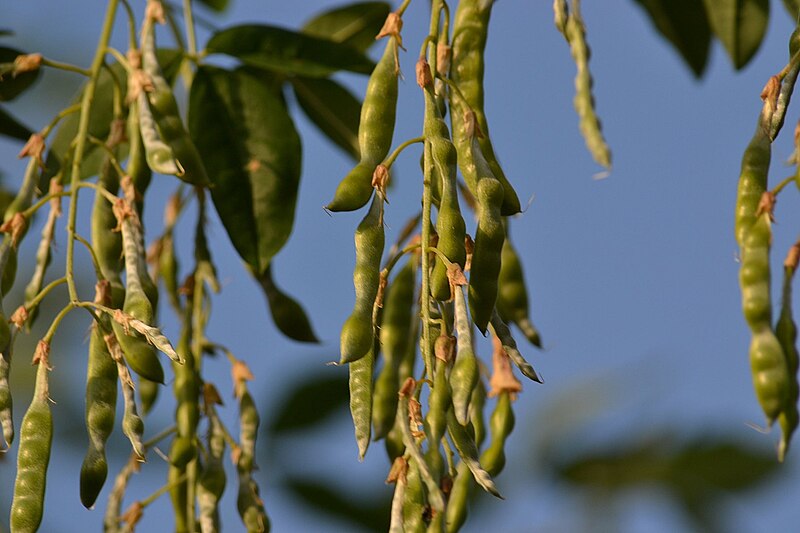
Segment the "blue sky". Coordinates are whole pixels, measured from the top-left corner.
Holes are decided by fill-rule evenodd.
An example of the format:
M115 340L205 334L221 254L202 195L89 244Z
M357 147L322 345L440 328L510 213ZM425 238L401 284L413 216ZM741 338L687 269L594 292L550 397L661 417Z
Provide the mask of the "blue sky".
M741 153L751 136L760 107L759 93L766 80L785 65L791 20L775 1L768 36L750 66L735 74L721 46L714 44L706 78L697 82L632 0L586 1L582 11L588 27L598 111L614 155L614 170L606 180L592 179L599 170L585 150L572 106L574 66L563 38L553 27L550 3L503 0L494 9L486 62L486 108L495 148L521 198L533 198L530 208L512 221L511 236L523 258L532 304L532 317L544 337L545 351L524 351L547 383L527 386L516 406L517 427L510 441L509 466L497 482L507 501L490 503L466 532L503 524L503 531L573 531L582 526L577 512L578 496L537 476L536 445L546 438L586 439L586 446L650 437L664 427L680 429L690 436L708 430L735 436L756 447L772 449L778 434L761 435L747 425L764 423L752 390L747 355L749 335L740 313L733 212ZM224 290L214 305L210 334L248 361L256 376L253 388L269 402L302 376L341 371L324 365L338 357L338 330L352 307L352 234L361 214L328 214L321 208L352 164L304 121L298 121L304 143L304 168L294 235L275 261L276 280L306 306L322 344L313 348L284 341L270 323L262 293L241 267L217 220L209 231ZM98 4L30 1L5 6L2 25L18 32L8 43L27 50L39 45L47 57L88 66L102 17ZM358 460L346 412L310 438L297 439L276 454L337 482L348 495L382 490L387 465L380 446L374 446L363 465ZM794 497L800 487L796 448L784 467L786 473L769 488L729 502L724 509L733 531L783 530L800 519ZM403 71L395 144L420 134L423 101L412 76L419 43L428 26L427 2L413 1L405 16ZM100 520L102 511L85 512L76 498L80 456L57 451L50 469L48 511L75 522L75 531ZM219 19L220 27L243 21L260 21L295 27L331 2L262 2L233 0L231 10ZM623 532L666 532L689 527L652 491L633 494L618 511ZM49 74L11 109L35 129L45 124L79 83L74 77ZM419 206L418 150L402 156L386 217L388 243ZM340 526L301 513L266 468L258 475L275 530L334 530ZM774 248L775 265L800 233L797 196L787 189L777 205ZM785 130L774 146L773 183L792 172L781 163L790 155L792 126L800 115L791 106ZM80 349L54 355L52 381L62 372L80 375L84 360ZM10 184L22 174L22 164L14 160L18 145L0 144L0 168ZM166 177L155 183L147 225L161 224L160 204L175 184ZM567 403L590 419L581 423L552 418L553 406ZM157 528L166 519L167 503L147 511L142 527ZM339 78L362 95L365 77ZM226 366L213 360L206 367L227 382ZM79 401L74 390L63 390L57 404ZM73 337L79 339L87 322L76 316ZM138 497L148 494L160 473L142 476L152 482ZM10 464L0 464L3 479L11 479ZM189 225L180 230L188 252ZM174 335L175 322L165 318L165 328ZM230 492L222 502L230 509L235 498ZM223 516L235 531L236 516ZM46 107L39 103L45 94L53 95ZM17 408L24 410L26 399L17 398Z

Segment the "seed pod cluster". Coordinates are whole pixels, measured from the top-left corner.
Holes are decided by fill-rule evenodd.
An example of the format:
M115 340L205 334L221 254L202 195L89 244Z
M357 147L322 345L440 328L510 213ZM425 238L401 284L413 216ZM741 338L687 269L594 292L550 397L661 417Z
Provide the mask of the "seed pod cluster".
M494 155L483 110L483 55L492 1L459 1L452 30L441 0L433 1L431 29L416 65L416 79L424 98L422 175L424 187L420 234L403 247L409 232L405 231L383 259L384 237L382 220L389 207L383 200L384 178L378 174L352 208L362 207L374 187L373 201L356 230L355 307L342 329L340 364L350 365L350 404L360 458L364 456L369 438L384 439L392 468L386 481L395 484L389 531L456 531L464 521L469 490L476 485L499 498L499 492L492 477L503 469L505 441L514 425L511 403L521 389L511 362L529 379L542 381L520 352L505 321L516 324L532 344L540 346L539 337L529 318L529 303L520 259L507 239L507 216L520 212L519 200ZM496 412L489 427L490 443L481 450L487 433L483 420L487 394L473 340L475 328L493 337L498 359L490 388ZM474 240L468 235L458 192L460 187L477 218ZM378 161L386 168L414 139L401 144L387 159L388 143ZM384 57L374 71L365 103L367 107L375 77L382 74ZM425 368L414 373L418 347ZM452 65L448 68L447 42L452 41ZM337 201L350 179L352 174L338 186ZM362 112L360 132L370 125ZM373 368L378 360L381 365L373 385ZM467 187L459 186L459 168ZM452 129L442 119L449 112ZM392 269L400 263L399 272L392 278ZM420 272L421 290L414 289Z

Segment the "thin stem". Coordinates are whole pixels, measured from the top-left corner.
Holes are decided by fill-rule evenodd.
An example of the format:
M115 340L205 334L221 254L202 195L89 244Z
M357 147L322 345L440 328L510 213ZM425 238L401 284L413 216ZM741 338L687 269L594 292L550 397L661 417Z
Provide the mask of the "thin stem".
M424 142L425 139L424 136L419 136L408 140L399 145L389 156L385 158L381 164L386 167L390 168L399 155L403 150L411 145Z
M86 76L90 76L90 71L74 65L66 63L60 62L46 58L42 58L42 65L61 70L80 74Z
M197 55L197 48L193 12L191 0L183 0L183 9L184 25L186 29L187 45L189 54L193 55Z
M102 140L90 135L88 140L93 144L101 148L106 154L108 158L109 163L113 166L119 177L125 176L125 171L121 166L117 159L113 149L105 142Z
M94 249L91 245L86 239L79 235L75 233L75 238L82 244L86 247L89 252L91 256L97 279L100 280L104 279L100 265Z
M428 376L433 377L434 366L433 355L430 351L430 300L429 257L428 253L421 253L422 282L420 299L423 331L420 347ZM424 151L424 180L422 217L421 248L426 251L430 246L431 234L431 217L432 195L431 183L432 177L432 168L430 143L426 141Z
M64 317L71 311L77 307L77 306L74 302L70 302L57 314L46 333L42 340L48 343L50 343Z
M35 203L28 208L22 211L22 215L27 219L28 219L39 209L45 205L49 204L50 200L54 198L68 196L71 194L69 191L59 191L61 192L47 194L41 198Z
M419 249L420 245L417 243L411 244L405 247L395 254L387 261L382 270L386 272L387 277L396 264L402 256L409 252Z
M33 298L28 302L25 305L26 310L29 312L33 309L56 287L66 282L66 277L61 277L51 282L46 286Z
M115 48L111 47L107 47L107 52L111 55L125 68L127 72L131 72L131 67L129 62L124 54Z
M796 181L797 177L793 175L786 178L779 183L770 191L772 195L776 195L780 193L788 184Z
M138 502L143 508L154 502L156 500L161 496L171 490L175 487L185 482L187 477L186 473L184 473L176 479L174 481L163 486L146 498Z
M86 144L89 126L89 121L95 90L113 28L117 5L119 0L109 0L108 6L99 41L91 67L91 74L83 95L81 103L81 112L77 135L75 153L71 173L71 189L67 227L68 238L67 245L66 274L70 299L74 302L79 300L74 277L74 247L78 202L78 185L80 181L80 171Z
M147 450L177 431L177 426L173 425L173 426L167 428L162 431L143 443L143 447Z
M136 25L135 16L133 11L128 0L120 0L123 6L127 13L127 16L129 28L129 49L137 49L136 36Z
M410 0L404 0L400 6L396 11L398 15L402 16L404 12L410 3Z
M80 110L81 107L80 104L74 104L60 111L51 121L47 126L40 131L40 135L44 138L47 138L51 132L53 130L60 120L67 116Z

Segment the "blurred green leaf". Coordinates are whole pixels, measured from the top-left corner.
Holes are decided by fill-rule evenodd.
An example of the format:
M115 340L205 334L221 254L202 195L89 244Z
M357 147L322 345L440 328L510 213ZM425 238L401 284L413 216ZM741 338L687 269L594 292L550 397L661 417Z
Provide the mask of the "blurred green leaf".
M705 5L712 30L722 43L736 69L740 69L748 63L758 49L766 32L769 18L769 0L704 0Z
M0 106L0 135L2 135L18 139L26 142L32 133L32 131L18 121Z
M241 68L233 71L210 67L200 67L195 76L190 93L189 132L203 157L211 182L210 190L215 207L235 249L258 278L266 272L272 258L286 242L292 230L301 168L301 145L299 135L281 99L260 72Z
M375 37L380 31L391 8L387 2L360 2L329 10L318 15L306 22L302 29L303 33L317 37L324 38L348 45L364 53L375 41Z
M288 295L281 291L275 283L272 276L270 264L263 275L258 278L267 298L273 320L280 331L289 338L297 341L315 343L319 342L313 331L311 324L304 310L300 304Z
M293 495L318 512L337 518L352 525L362 526L368 531L378 531L385 530L389 515L391 500L389 496L382 498L360 496L352 499L342 497L341 485L333 487L315 480L305 479L298 477L289 477L286 481L286 486Z
M772 454L753 449L729 438L714 436L701 436L692 440L678 442L677 432L663 431L659 436L642 443L619 442L610 447L610 451L579 452L563 461L556 468L557 477L572 484L587 488L611 498L622 496L623 492L646 486L661 488L702 531L718 530L717 514L711 511L726 496L755 489L778 471L779 465ZM563 447L558 453L564 454Z
M369 74L374 66L371 60L362 53L346 45L277 27L264 25L242 25L223 30L213 35L206 47L208 54L221 53L236 57L247 64L274 72L315 77L324 77L340 70Z
M323 134L354 159L359 159L358 130L360 120L361 102L339 83L329 79L321 78L294 77L290 81L300 106L309 118Z
M800 15L800 0L782 0L785 8L789 14L793 21L797 22L798 18Z
M0 101L8 101L13 99L30 87L38 78L40 74L40 70L25 72L15 76L13 72L14 70L14 61L17 56L24 54L24 52L11 48L4 47L0 47Z
M275 414L269 430L276 435L289 431L312 428L333 414L342 412L349 401L347 376L340 372L332 372L331 374L315 375L295 385L280 402L277 409L272 410Z
M690 68L696 77L702 76L706 66L709 54L711 38L711 30L703 4L703 0L633 0L644 8L656 29L664 38L668 40Z
M199 2L207 7L212 10L217 12L221 12L225 10L229 6L230 2L229 0L199 0Z
M773 455L756 452L732 441L716 440L704 438L686 444L673 458L670 475L672 485L677 488L704 486L713 491L739 492L750 490L775 473L779 466Z

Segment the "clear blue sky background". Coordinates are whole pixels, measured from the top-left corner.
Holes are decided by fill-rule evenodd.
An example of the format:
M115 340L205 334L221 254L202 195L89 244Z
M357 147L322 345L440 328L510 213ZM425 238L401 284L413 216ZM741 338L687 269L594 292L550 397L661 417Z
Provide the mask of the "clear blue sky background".
M751 136L760 107L758 95L767 78L784 66L792 21L775 1L768 36L751 65L735 74L722 48L715 44L706 77L698 83L632 0L584 2L599 113L614 154L614 171L606 180L591 179L599 170L584 148L572 106L574 67L564 40L552 25L551 3L503 1L495 5L487 54L486 95L493 142L521 198L535 198L529 209L511 223L512 237L523 258L532 302L532 317L544 336L545 351L524 350L547 383L527 386L516 406L517 427L509 443L509 465L498 481L506 500L488 502L466 531L574 531L583 529L579 495L546 479L535 455L545 440L589 447L654 438L666 427L688 437L709 431L734 437L768 451L777 440L777 432L764 436L747 426L764 422L752 390L747 355L749 335L740 311L733 212L741 152ZM272 325L260 290L244 271L215 217L209 231L224 290L214 305L210 334L248 362L256 375L253 388L268 404L303 376L344 371L323 364L338 358L338 331L352 304L352 234L360 214L327 215L321 208L352 164L301 118L298 123L304 142L304 167L294 236L275 261L276 280L306 306L322 344L313 348L284 341ZM258 476L275 531L334 531L345 526L305 513L280 487L281 472L289 469L332 479L350 496L390 490L382 485L388 465L378 444L360 464L345 411L319 431L269 451ZM6 2L0 24L18 34L2 42L56 59L88 66L101 22L101 2L30 2ZM729 500L723 509L730 532L787 531L800 522L798 449L791 452L783 475L766 489ZM76 484L83 450L66 450L56 445L49 476L45 531L98 530L102 511L87 512L79 504ZM84 351L67 349L82 338L88 322L78 315L56 339L52 375L54 392L57 431L64 435L82 430L59 425L58 410L81 410ZM405 15L403 71L396 142L419 135L423 102L413 79L413 64L428 22L427 2L415 0ZM689 526L654 490L632 493L617 510L622 532L672 532ZM216 22L221 27L244 21L261 21L295 27L333 1L264 2L233 0L231 9ZM10 108L36 130L67 102L80 80L48 72L35 89ZM386 217L389 241L419 206L418 151L402 156ZM796 193L787 190L778 203L774 245L776 265L800 232ZM791 107L783 137L774 146L773 180L791 172L781 163L791 153L791 133L799 108ZM9 184L18 183L24 164L14 160L18 144L0 144L0 168ZM155 179L147 222L152 228L160 223L160 206L175 184L172 178ZM131 494L143 498L164 476L163 463L154 455ZM147 511L141 527L148 531L167 530L167 500ZM13 467L8 460L0 464L0 499L7 510ZM238 531L232 484L223 501L225 526ZM226 364L212 360L207 369L230 399ZM14 379L25 380L25 346L17 350ZM112 472L121 466L126 445L117 434ZM168 423L169 404L159 404L165 415L147 426L150 435ZM342 77L357 94L363 94L365 77ZM188 225L178 232L188 248L192 236ZM28 400L16 395L18 422ZM37 229L29 233L27 253L32 256ZM175 321L164 318L166 330L175 335ZM116 42L123 48L125 29L120 25ZM57 237L63 254L64 232ZM107 488L98 500L104 508Z

